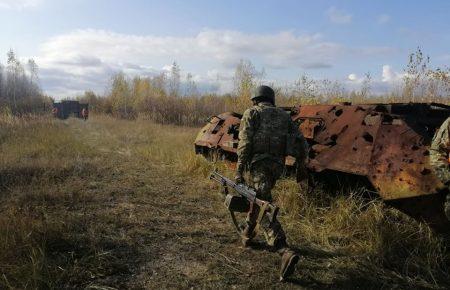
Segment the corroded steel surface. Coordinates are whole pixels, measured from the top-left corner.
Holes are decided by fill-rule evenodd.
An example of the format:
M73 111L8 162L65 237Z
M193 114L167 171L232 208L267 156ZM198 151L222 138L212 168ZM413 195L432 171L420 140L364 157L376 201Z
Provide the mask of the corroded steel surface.
M308 141L310 148L308 167L311 171L318 172L329 170L357 175L366 177L385 201L406 201L437 194L445 187L435 175L429 163L429 148L434 132L450 114L450 107L442 104L406 104L376 104L354 105L349 104L331 105L307 105L285 109L299 125L299 129ZM235 162L240 115L233 113L224 113L211 119L198 135L195 142L196 152L211 158L219 158ZM292 158L286 158L287 165L293 164ZM422 210L416 207L416 211Z

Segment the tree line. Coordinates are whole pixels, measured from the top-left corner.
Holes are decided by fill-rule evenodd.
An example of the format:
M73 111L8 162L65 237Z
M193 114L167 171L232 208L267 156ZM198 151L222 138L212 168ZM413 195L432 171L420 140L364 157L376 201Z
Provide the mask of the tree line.
M28 113L47 112L51 107L51 99L43 95L39 84L38 67L36 63L33 59L29 59L26 63L22 63L12 49L7 54L7 60L6 65L0 64L0 109L2 113L20 115Z
M236 67L233 79L233 88L229 93L223 94L201 92L191 74L182 75L180 66L174 61L170 70L150 77L136 76L132 77L120 72L112 76L107 92L102 96L91 91L87 91L76 99L89 103L90 110L99 113L109 114L119 118L133 119L138 117L148 119L158 123L182 125L202 125L208 117L227 111L242 112L251 105L250 97L255 87L263 83L273 86L277 95L277 106L292 106L302 104L350 102L358 103L391 102L439 102L449 104L450 88L450 68L434 68L430 67L430 58L419 49L410 54L402 78L403 82L389 93L379 96L372 96L372 76L368 72L361 81L359 90L348 91L342 83L325 79L317 80L304 75L291 85L282 85L266 82L264 70L258 71L249 60L241 60ZM40 113L51 112L52 99L43 95L39 84L38 67L33 58L22 64L13 51L8 51L6 65L0 64L0 113L9 113L18 115L26 113Z
M78 98L89 103L91 109L97 112L110 114L117 117L132 119L138 116L163 124L189 125L202 125L208 117L223 112L232 111L241 113L251 105L250 96L257 85L264 83L265 71L258 71L249 60L241 60L235 69L233 80L233 91L227 94L200 93L190 74L182 82L178 63L174 62L169 73L164 73L151 77L130 77L122 73L114 74L106 96L99 96L92 92L87 92ZM282 86L268 83L275 89L277 97L277 106L293 106L301 104L335 103L344 102L363 103L422 102L437 102L449 104L450 88L450 69L431 68L429 59L419 48L409 55L408 62L402 77L403 82L389 93L381 96L375 96L371 95L372 85L372 78L370 73L366 73L359 90L347 91L342 83L326 79L318 80L302 75L292 86ZM183 82L184 90L180 89Z

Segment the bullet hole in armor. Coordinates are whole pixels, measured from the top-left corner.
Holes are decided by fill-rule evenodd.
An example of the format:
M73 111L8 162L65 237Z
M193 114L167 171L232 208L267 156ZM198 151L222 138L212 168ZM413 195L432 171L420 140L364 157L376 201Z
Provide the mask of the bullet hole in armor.
M423 153L423 156L429 156L430 154L431 153L427 150L426 149Z
M335 114L338 118L341 114L342 116L343 111L344 110L340 109L336 111Z
M341 130L339 134L341 134L345 132L347 130L349 126L347 125L345 125Z
M399 181L402 182L404 180L401 178L399 178Z
M378 177L375 175L373 175L372 178L375 179Z
M431 170L427 168L424 168L421 172L422 175L429 175L431 172Z
M353 151L357 151L357 148L355 147L352 148Z
M419 149L420 148L416 145L414 145L410 148L415 151Z
M382 123L385 124L392 124L393 120L393 117L389 115L383 115Z
M381 170L377 170L377 173L382 173L382 171Z
M413 159L409 159L408 163L412 164L413 162L414 164L414 160Z
M373 139L374 140L372 135L370 133L366 132L365 132L362 137L363 137L366 142L373 143Z
M336 134L334 134L329 137L329 139L332 140L324 145L331 146L335 146L337 144L336 141L338 137Z
M234 140L235 139L238 139L239 129L238 131L238 126L236 125L231 125L228 130L227 134L233 135Z

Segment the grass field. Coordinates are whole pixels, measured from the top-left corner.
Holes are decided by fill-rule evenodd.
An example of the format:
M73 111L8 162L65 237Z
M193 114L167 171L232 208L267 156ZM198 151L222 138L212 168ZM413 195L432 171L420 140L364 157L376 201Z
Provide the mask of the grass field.
M450 252L445 243L425 226L384 205L381 201L365 199L360 189L346 190L338 188L331 194L321 190L319 185L313 190L302 190L293 180L286 178L278 183L274 194L281 209L281 221L288 235L288 240L302 256L295 274L288 283L278 284L278 256L267 248L247 249L241 247L216 187L206 177L212 166L193 152L193 141L198 128L157 125L145 120L125 121L103 116L93 116L88 122L76 119L61 121L41 117L15 118L0 117L0 288L85 288L89 289L158 288L305 288L309 289L338 288L421 288L450 289ZM228 174L232 173L219 165Z

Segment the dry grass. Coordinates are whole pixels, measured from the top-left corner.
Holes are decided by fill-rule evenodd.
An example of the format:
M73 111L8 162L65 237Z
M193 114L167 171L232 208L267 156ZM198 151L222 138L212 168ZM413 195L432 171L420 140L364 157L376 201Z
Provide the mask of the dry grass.
M450 277L449 273L450 257L445 241L440 237L434 234L428 226L418 223L398 211L388 207L380 200L374 200L366 197L362 189L342 190L337 194L328 192L317 187L313 192L307 193L298 190L298 186L291 180L282 180L276 190L278 203L284 210L285 214L282 219L294 244L310 244L332 253L352 257L347 266L354 271L366 276L377 275L373 278L389 281L402 280L406 282L424 287L443 285L448 285Z
M0 284L0 288L28 288L97 287L104 285L120 288L129 287L188 287L199 285L209 288L230 283L240 283L243 288L261 286L261 278L250 281L240 271L253 263L239 264L239 255L246 255L259 261L261 269L252 271L265 274L274 265L253 255L234 249L220 255L228 255L226 260L207 260L216 252L227 243L231 232L226 221L226 215L217 199L211 197L211 185L205 178L213 166L193 153L193 142L197 128L156 125L145 120L127 121L96 115L91 121L69 120L63 122L45 118L0 118ZM449 252L443 241L424 226L385 206L381 201L367 199L360 190L330 194L319 188L312 191L301 190L292 179L282 179L274 190L282 212L281 218L292 245L299 247L303 257L301 279L309 282L312 288L401 287L449 288ZM182 278L170 276L147 277L153 270L141 270L150 261L158 271L177 271L183 273ZM193 267L182 268L176 260L177 255ZM156 239L160 234L174 243ZM152 261L162 254L163 263ZM219 167L229 175L222 163ZM199 260L189 260L192 256Z

